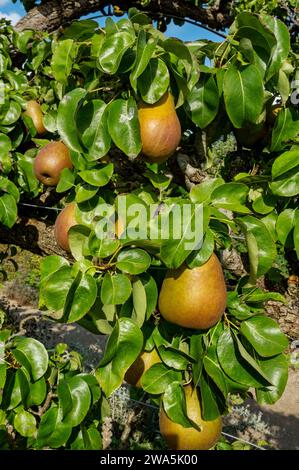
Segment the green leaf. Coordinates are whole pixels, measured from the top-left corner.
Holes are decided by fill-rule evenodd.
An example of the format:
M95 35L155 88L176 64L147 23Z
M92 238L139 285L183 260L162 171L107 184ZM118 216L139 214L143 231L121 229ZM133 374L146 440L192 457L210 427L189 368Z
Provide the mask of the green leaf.
M78 204L88 201L94 197L97 193L98 191L98 187L92 186L88 184L81 184L83 183L76 185L76 197L75 199Z
M202 411L202 416L204 420L208 421L217 419L223 412L225 408L223 397L219 393L213 382L207 374L203 373L201 377L200 384L200 388Z
M40 405L42 404L46 397L47 391L47 385L44 376L38 380L33 383L30 384L30 389L27 400L27 404L26 405L28 408L33 406Z
M222 368L227 375L234 381L243 385L258 387L265 385L265 380L261 378L259 374L247 363L241 355L234 340L234 337L229 329L225 329L220 335L217 344L217 355Z
M137 81L137 87L139 91L144 102L151 104L155 103L164 95L168 88L170 79L168 70L167 66L163 60L159 58L151 58L145 70L140 76Z
M155 310L156 308L158 297L158 290L157 285L155 280L151 275L147 273L142 273L139 277L144 287L146 298L146 320L148 320Z
M264 89L262 77L258 68L254 65L249 65L238 69L234 66L230 66L227 70L224 76L224 97L226 109L229 117L235 128L240 128L244 127L246 123L256 123L262 111L264 99Z
M94 186L97 187L105 186L110 180L113 174L114 168L114 166L111 162L103 167L98 169L99 168L95 168L91 170L87 170L81 171L78 174L83 180L89 184Z
M209 178L208 180L204 181L201 183L192 187L190 193L190 198L193 203L201 203L210 201L213 192L218 186L222 186L225 182L222 178Z
M292 170L297 168L299 165L299 152L296 148L296 150L291 150L283 153L283 154L276 158L272 166L272 177L274 180L280 177L286 173L288 173Z
M64 316L67 320L67 323L75 322L81 319L92 307L96 300L97 294L97 282L90 274L84 273L79 272L76 278L73 282L67 295L64 307Z
M51 63L52 70L55 80L64 84L67 84L68 78L71 72L74 62L76 55L77 49L76 45L72 39L67 39L56 42L52 42L53 52Z
M219 106L219 98L218 87L212 74L205 74L205 76L201 76L199 81L188 95L187 100L188 110L192 121L203 130L206 127L213 121L217 114Z
M119 305L124 303L130 297L132 289L131 283L127 276L122 274L114 274L106 273L103 279L101 289L101 299L104 304L108 304Z
M158 38L150 37L147 42L146 37L146 32L142 29L138 32L136 56L134 64L130 76L130 81L131 85L135 92L137 92L137 80L139 76L143 73L147 66L152 56L158 42Z
M100 52L99 59L99 66L102 71L109 74L115 74L119 67L122 58L127 50L133 45L135 38L127 32L121 31L110 35L106 37L104 41Z
M169 367L176 370L186 370L191 361L191 357L188 357L184 352L170 346L161 345L158 349L159 350L159 354L164 364L165 364Z
M31 366L29 371L34 381L38 380L46 373L48 366L48 354L43 344L36 340L32 338L22 338L17 340L16 345L15 353L18 361L22 362L22 357L23 355L26 359L26 363L23 364L25 368L28 363ZM22 353L22 356L17 355L18 351Z
M263 15L261 18L261 22L267 26L273 33L275 37L276 41L276 45L272 50L271 56L271 60L266 72L266 77L265 77L267 81L274 75L278 72L283 62L288 56L290 49L290 35L287 26L281 21L273 16L267 15Z
M101 258L105 258L113 254L118 248L120 244L119 240L111 238L112 239L103 237L99 238L93 233L91 233L89 239L88 244L88 248L90 252L93 256L97 256Z
M111 138L108 131L108 126L107 117L108 119L107 105L101 100L97 99L88 102L87 104L82 107L78 114L78 124L82 132L82 142L88 150L88 160L97 160L107 155L111 144Z
M109 132L116 146L120 148L129 158L136 158L141 151L142 146L140 134L140 130L138 118L138 112L135 100L131 96L128 100L118 99L112 102L109 107L108 124Z
M68 423L61 422L60 410L57 406L53 406L42 416L38 431L37 440L37 446L40 448L47 447L54 448L58 448L64 445L68 440L71 434L72 428Z
M147 300L145 288L141 280L137 278L137 279L133 281L132 288L132 294L133 308L132 317L135 321L138 326L141 327L145 320L147 309Z
M189 256L186 261L187 266L191 269L201 266L206 263L213 253L215 244L213 232L208 228L205 234L203 243L201 247L198 251L196 251Z
M266 357L273 356L282 352L288 347L288 341L285 335L281 331L276 322L270 318L259 315L242 322L241 325L240 331L251 344L260 356Z
M57 122L57 128L60 135L65 144L71 149L76 152L82 152L82 147L79 139L78 134L76 119L76 115L81 101L85 98L87 91L81 88L77 88L66 94L60 102L58 107Z
M287 358L281 354L274 357L265 359L266 358L262 358L256 359L266 375L270 378L269 379L273 385L266 387L261 388L256 390L256 396L257 400L260 405L273 404L281 397L283 393L287 383L288 373L288 363Z
M104 356L100 363L99 367L96 371L96 376L102 389L107 397L109 396L120 386L124 379L125 373L137 358L141 351L143 344L143 336L141 331L131 319L127 318L120 318L117 322L107 342Z
M126 273L135 275L140 274L146 271L149 267L151 263L151 258L149 254L145 251L141 249L137 248L122 250L117 257L116 267L120 270Z
M225 398L227 398L229 392L229 388L228 379L221 367L217 356L216 345L213 344L209 347L204 356L203 361L204 368L206 372L212 379L222 393Z
M242 357L254 370L258 372L259 375L263 378L264 378L266 384L270 384L270 381L259 365L255 358L255 354L251 352L250 354L247 349L246 349L241 341L238 336L236 332L233 332L238 349Z
M188 428L193 427L192 423L189 419L187 414L185 394L182 385L178 382L174 382L168 386L163 395L162 402L164 410L168 417L170 419L174 422L179 424L184 427Z
M277 157L272 166L272 175L273 181L269 184L270 188L274 194L285 197L290 197L299 194L299 150L290 150Z
M143 375L141 379L141 384L144 391L148 393L157 395L165 392L168 387L174 382L181 380L181 373L167 367L163 364L158 363L149 368Z
M58 311L63 309L67 296L73 282L71 275L71 268L68 266L63 266L51 274L47 277L47 281L43 283L41 287L43 300L46 307L51 310Z
M203 211L202 205L198 204L190 204L190 211L183 211L183 216L176 220L176 216L175 209L171 220L172 224L170 228L170 235L168 239L162 239L160 254L160 258L168 268L175 269L179 267L186 259L194 249L198 249L202 241L204 226L204 220L205 214ZM181 224L179 238L176 234L178 228L178 224ZM161 217L162 220L164 216L167 218L169 214L165 213Z
M296 213L294 209L285 209L284 211L279 214L276 223L276 232L279 240L284 246L286 242L288 237L295 224L296 217L295 216Z
M78 260L83 260L86 255L88 255L88 250L87 246L90 232L90 229L82 225L77 225L70 228L68 232L68 238L71 252L75 260L80 261Z
M219 207L223 209L226 209L242 213L250 213L250 210L245 206L249 189L245 184L241 183L236 183L232 182L230 183L226 183L222 185L215 188L211 195L211 199L212 203L215 207Z
M0 221L1 223L9 228L13 228L12 227L16 221L17 215L17 206L15 198L10 194L3 194L0 198Z
M60 178L57 186L56 187L56 192L58 193L62 193L67 191L73 187L75 183L75 177L74 172L67 168L64 168L60 174Z
M271 147L270 148L271 152L276 152L282 150L290 144L287 142L294 140L297 136L299 132L299 118L297 113L291 108L283 108L278 114L272 133Z
M297 214L296 221L294 231L294 244L298 260L299 258L299 217Z
M72 402L71 410L63 417L63 423L71 426L72 427L78 426L82 422L86 416L89 410L91 403L91 395L88 384L82 378L78 376L74 376L67 380L66 384L69 390Z
M34 416L30 413L24 410L22 410L15 415L14 420L14 426L16 430L21 436L26 437L30 437L35 435L37 429L36 428L36 420Z
M1 125L4 126L9 126L15 123L20 118L22 111L21 105L15 101L11 100L7 109L4 113L1 118Z
M276 249L271 236L268 230L262 221L251 216L245 216L237 220L245 234L248 251L250 266L250 275L252 280L266 273L272 266L276 257Z

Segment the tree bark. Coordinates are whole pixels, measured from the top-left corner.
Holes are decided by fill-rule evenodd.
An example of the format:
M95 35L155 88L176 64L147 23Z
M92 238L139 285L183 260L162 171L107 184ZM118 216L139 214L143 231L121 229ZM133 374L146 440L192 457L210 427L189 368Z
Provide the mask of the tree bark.
M193 4L182 0L159 0L151 1L146 6L142 6L140 0L131 1L123 0L51 0L30 10L27 15L20 20L15 27L19 31L27 29L32 29L36 31L45 31L52 32L72 21L90 13L97 12L110 5L117 5L121 10L126 11L131 7L136 7L140 10L148 12L154 17L158 14L174 15L183 18L189 18L198 21L204 25L217 30L223 30L232 23L233 18L230 17L225 6L226 2L218 2L219 6L202 8L194 6Z

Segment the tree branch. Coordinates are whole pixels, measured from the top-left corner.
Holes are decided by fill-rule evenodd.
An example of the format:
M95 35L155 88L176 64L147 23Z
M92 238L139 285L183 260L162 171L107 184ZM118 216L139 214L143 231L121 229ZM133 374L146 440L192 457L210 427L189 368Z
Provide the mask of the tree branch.
M223 30L232 23L233 18L229 15L224 2L219 2L219 5L204 8L196 7L191 3L181 0L158 0L152 1L144 7L139 0L131 1L121 0L51 0L31 9L27 15L18 22L15 28L20 31L27 29L33 29L37 31L46 31L51 32L67 24L71 21L89 13L101 11L106 7L110 5L117 5L121 10L126 11L131 7L136 7L140 10L148 12L153 17L158 14L174 15L178 17L192 19L210 27L216 30Z

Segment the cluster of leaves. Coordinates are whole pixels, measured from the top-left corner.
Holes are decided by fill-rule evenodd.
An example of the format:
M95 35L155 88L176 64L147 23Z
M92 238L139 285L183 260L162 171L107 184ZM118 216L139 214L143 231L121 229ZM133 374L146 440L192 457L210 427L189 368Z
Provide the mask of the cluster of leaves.
M35 198L42 190L33 174L32 163L38 149L52 138L63 140L70 150L74 169L63 171L56 191L69 201L75 201L77 225L70 230L69 237L73 262L58 256L47 257L42 264L40 305L54 312L55 319L65 322L77 322L94 332L110 335L105 353L95 376L107 397L120 386L129 367L143 350L157 349L162 360L143 375L142 388L156 399L161 399L168 416L184 426L192 425L186 415L182 384L191 377L200 390L204 419L212 419L226 411L229 394L237 391L245 394L253 386L259 403L273 403L281 396L287 380L287 362L283 354L288 342L275 323L264 315L263 303L270 299L284 301L280 295L261 291L255 287L256 278L267 273L277 258L276 246L299 250L299 221L297 205L299 190L298 167L298 143L299 119L290 84L296 77L297 56L292 52L287 27L275 18L247 13L240 14L232 26L227 40L220 44L203 41L187 44L173 38L167 38L154 28L146 15L131 8L128 18L115 23L109 18L103 30L92 20L76 21L59 33L51 36L28 31L18 34L5 25L1 36L1 78L5 92L0 121L1 165L0 221L9 227L14 224L18 198ZM199 133L206 136L207 147L229 132L248 131L265 133L266 139L258 138L260 174L240 173L226 183L221 176L206 180L188 192L173 182L166 171L168 165L142 164L137 103L141 99L150 104L157 102L170 87L174 96L186 139ZM186 330L167 323L158 316L156 308L159 287L166 269L179 267L184 261L190 268L200 266L208 260L214 250L232 247L232 236L245 235L251 273L238 281L229 295L227 311L222 321L208 331ZM117 212L124 198L128 209L128 221L134 226L134 213L129 209L137 203L148 211L150 204L156 206L155 214L146 220L144 241L131 236L118 239L103 237L102 222ZM120 195L117 186L120 176L105 158L109 151L122 159L136 160L144 166L144 182L139 189ZM173 236L166 240L159 237L160 226L176 205L190 206L188 219L182 222L180 239ZM25 101L33 97L43 100L44 123L48 133L43 139L37 138L33 123L21 114ZM201 249L187 249L188 231L196 223L199 207L203 212L204 237ZM8 59L11 45L17 52L16 62ZM278 97L279 113L268 120ZM171 234L178 229L178 219L172 218ZM101 213L104 203L108 214ZM148 237L155 229L156 236Z
M0 352L0 387L2 391L0 403L0 449L35 449L52 448L81 449L102 449L101 426L101 416L105 416L109 408L96 379L93 375L82 372L81 357L75 351L69 351L66 344L58 344L53 351L47 352L43 344L34 339L12 335L10 330L1 329L0 334L1 347Z

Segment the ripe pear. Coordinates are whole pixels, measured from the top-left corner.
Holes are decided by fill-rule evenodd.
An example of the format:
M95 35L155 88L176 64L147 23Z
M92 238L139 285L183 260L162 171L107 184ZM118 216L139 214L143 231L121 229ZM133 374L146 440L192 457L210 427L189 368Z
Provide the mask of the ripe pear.
M125 375L125 379L127 383L131 385L135 385L136 387L141 388L141 379L144 373L152 366L157 363L162 362L155 348L149 352L145 351L138 357L128 370Z
M194 427L186 428L181 425L170 420L161 406L159 418L160 431L170 449L175 450L208 450L214 446L220 438L222 427L222 423L221 416L211 421L204 421L201 414L201 407L196 388L195 389L190 385L186 385L184 389L186 401L186 405L187 417L201 427L201 432Z
M43 134L47 131L43 123L43 115L40 104L37 101L31 100L29 101L28 101L26 106L26 110L24 114L30 117L37 132L37 134Z
M180 122L176 113L173 97L168 91L156 104L148 104L143 102L139 105L138 114L139 119L142 145L142 153L151 163L160 163L165 161L174 153L178 146L181 139L181 127Z
M54 228L54 234L56 242L62 249L68 252L70 251L70 249L68 237L68 233L71 227L78 224L75 217L76 203L70 203L61 211L56 220Z
M62 170L66 168L72 169L73 167L70 156L69 150L64 143L56 141L52 141L44 146L38 153L34 161L34 171L36 176L44 185L49 186L55 186L58 184Z
M208 261L200 267L190 269L184 264L177 269L167 271L159 296L159 309L162 316L168 321L183 327L198 329L206 329L214 325L221 317L225 311L227 295L225 282L221 264L215 254L212 254Z

